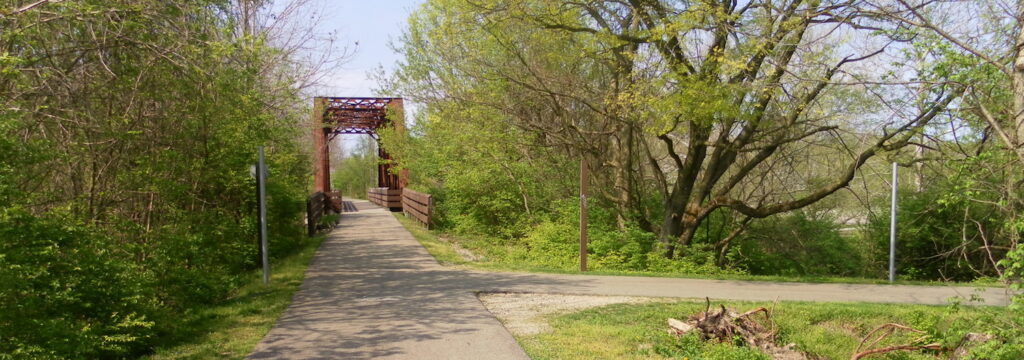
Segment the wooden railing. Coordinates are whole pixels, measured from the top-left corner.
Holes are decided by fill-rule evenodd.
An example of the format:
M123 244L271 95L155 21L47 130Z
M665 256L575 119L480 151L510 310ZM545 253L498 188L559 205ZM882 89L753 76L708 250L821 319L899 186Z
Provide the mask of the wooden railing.
M407 217L411 217L429 229L433 226L431 221L433 206L431 195L414 191L409 189L403 189L401 195L401 204L403 211Z
M343 212L343 205L342 196L340 192L334 191L336 192L327 192L325 202L327 207L334 212L340 214Z
M320 192L316 192L307 199L307 232L310 237L314 236L322 227L322 219L330 211L339 214L343 211L341 192L330 192L326 193ZM330 224L328 227L334 226Z
M386 187L368 188L368 198L371 202L380 206L395 209L401 209L401 197L402 189L390 189Z
M307 226L308 236L313 237L316 233L319 225L326 212L327 196L322 192L316 192L307 199Z

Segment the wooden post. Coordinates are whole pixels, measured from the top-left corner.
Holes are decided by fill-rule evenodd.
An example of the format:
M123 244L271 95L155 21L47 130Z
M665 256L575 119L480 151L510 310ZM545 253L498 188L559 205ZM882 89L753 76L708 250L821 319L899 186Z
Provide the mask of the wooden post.
M580 272L587 272L587 240L587 229L588 225L587 220L588 214L587 201L588 179L589 176L588 169L585 159L581 158L580 167L580 251Z

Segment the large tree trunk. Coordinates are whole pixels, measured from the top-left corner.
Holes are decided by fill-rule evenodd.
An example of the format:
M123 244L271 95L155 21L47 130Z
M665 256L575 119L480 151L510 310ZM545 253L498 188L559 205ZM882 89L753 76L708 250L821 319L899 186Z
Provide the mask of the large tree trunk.
M673 258L675 247L688 225L689 216L686 212L691 200L691 196L707 154L707 142L712 130L710 126L691 121L688 125L688 141L685 159L674 153L674 142L669 135L658 136L667 146L678 167L676 180L669 197L665 202L665 214L659 239L666 249L666 257Z
M703 221L703 218L699 218L683 212L680 218L673 216L666 216L664 220L663 229L661 236L664 241L668 241L665 254L666 258L672 258L686 247L690 246L697 232L698 228Z
M679 238L683 231L683 227L681 221L677 220L677 214L667 213L664 218L663 221L661 234L659 236L659 240L663 245L665 249L664 256L670 259L674 257L676 245L675 239Z

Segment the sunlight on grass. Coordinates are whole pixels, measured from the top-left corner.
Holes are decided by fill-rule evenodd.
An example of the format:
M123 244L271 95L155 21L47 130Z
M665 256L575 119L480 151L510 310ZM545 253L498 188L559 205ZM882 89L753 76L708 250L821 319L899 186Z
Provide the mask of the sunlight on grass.
M518 338L519 342L533 359L599 359L606 358L639 359L685 358L696 359L769 359L766 355L743 346L701 341L692 335L677 337L667 333L666 318L686 319L689 315L705 310L704 301L685 300L671 303L620 304L591 309L572 314L556 315L548 319L553 331ZM779 329L779 345L794 343L797 349L829 359L849 359L864 335L878 325L894 322L924 329L959 318L977 316L988 310L983 308L961 308L955 312L943 306L842 303L768 302L746 302L730 301L722 304L743 311L761 306L774 309L773 318ZM919 353L895 353L877 358L886 359L933 359L933 357ZM886 344L905 343L920 335L896 334L885 340Z
M481 270L498 271L537 272L567 274L576 274L575 265L564 268L555 268L523 263L515 263L497 260L510 251L508 244L502 244L495 240L482 237L457 236L449 234L440 234L436 231L428 230L412 220L408 219L401 213L393 213L395 217L428 251L442 265L466 267ZM801 276L730 275L718 275L674 273L665 273L644 271L592 270L586 273L592 275L611 275L688 278L724 280L737 280L814 283L885 284L890 284L886 279L839 277ZM979 287L998 287L1002 285L995 279L986 278L967 283L928 281L918 281L898 280L895 284L906 285L933 285ZM482 259L474 261L466 259L456 250L457 246L470 250Z
M259 340L263 338L290 303L293 295L302 283L306 268L319 245L327 236L321 235L310 239L300 251L292 255L272 263L270 283L266 286L261 285L261 271L254 271L249 276L249 283L242 287L233 295L222 303L181 316L179 343L174 346L156 349L155 354L145 358L154 360L171 359L242 359L251 352Z

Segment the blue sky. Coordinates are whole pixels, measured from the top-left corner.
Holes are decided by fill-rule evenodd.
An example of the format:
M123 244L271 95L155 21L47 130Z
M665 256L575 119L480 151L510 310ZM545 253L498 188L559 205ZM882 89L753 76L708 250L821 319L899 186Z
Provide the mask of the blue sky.
M323 33L337 31L337 38L344 44L351 45L359 42L352 58L326 77L323 90L317 91L318 95L346 97L373 96L374 81L368 78L367 73L382 65L387 70L392 69L399 56L387 46L392 39L397 39L405 25L408 15L424 0L322 0L323 19L319 26Z
M405 26L408 15L425 0L310 0L306 5L311 7L303 10L301 20L312 14L320 13L320 22L316 24L316 32L321 35L335 33L338 48L347 48L355 50L345 62L325 74L319 86L315 86L309 95L316 96L341 97L375 97L376 82L367 75L382 66L389 74L400 57L390 49L389 43L400 36ZM331 146L334 152L348 152L354 149L361 135L342 135L335 139L335 144ZM303 0L272 0L271 13L278 11L294 1ZM407 114L415 111L415 104L406 101ZM315 48L309 50L314 54L323 49Z

